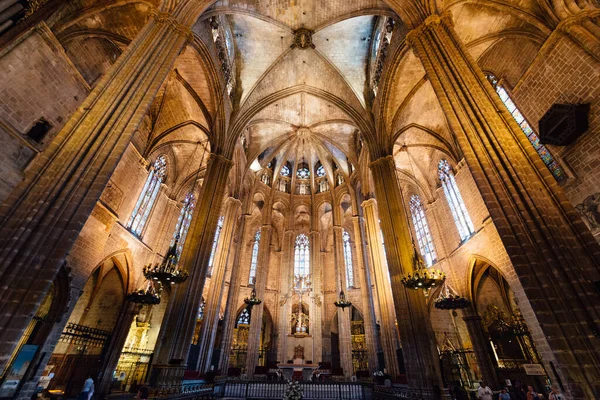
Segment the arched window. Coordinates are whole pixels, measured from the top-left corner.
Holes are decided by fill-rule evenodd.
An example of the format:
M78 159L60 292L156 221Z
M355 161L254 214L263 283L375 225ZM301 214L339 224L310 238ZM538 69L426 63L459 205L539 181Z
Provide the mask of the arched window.
M305 276L310 274L310 262L309 258L310 254L310 246L308 237L304 234L299 234L296 239L295 246L294 274L294 275Z
M415 228L416 236L420 251L424 259L427 266L431 266L435 263L437 258L430 232L421 201L418 195L411 195L410 202L410 209L413 223Z
M216 252L220 235L222 228L223 228L224 218L223 216L220 216L218 220L217 226L214 238L208 265L208 272L209 276L212 273L212 269Z
M464 240L470 236L474 231L474 227L468 213L456 183L450 166L447 160L440 160L438 167L438 172L441 183L459 233L461 240Z
M308 179L310 175L310 172L307 164L305 163L301 163L297 170L297 172L296 174L299 179Z
M258 230L255 235L254 244L253 243L251 262L249 277L249 284L253 285L255 283L257 266L259 249L261 234L260 230Z
M128 222L127 227L131 232L140 237L146 224L148 218L153 207L162 182L166 174L166 157L162 155L155 160L152 166L145 184Z
M290 170L287 164L284 164L281 169L281 175L287 177L291 176L290 175Z
M316 176L320 177L324 177L326 174L326 170L325 172L324 166L319 163L319 164L316 169Z
M250 313L247 308L243 310L240 313L237 321L237 325L243 324L244 325L249 325L251 316Z
M344 257L346 269L346 281L348 287L354 287L354 278L352 256L352 250L350 240L350 236L346 230L343 230L342 237L343 243Z
M173 245L176 238L179 238L177 249L177 254L181 257L182 250L185 242L192 217L195 206L195 197L193 193L189 192L184 199L183 203L172 240L171 245Z
M541 144L538 137L523 116L510 97L508 93L499 83L498 79L492 74L488 72L487 77L493 86L504 104L515 120L527 137L541 158L542 160L558 182L563 182L566 178L564 171L545 146Z

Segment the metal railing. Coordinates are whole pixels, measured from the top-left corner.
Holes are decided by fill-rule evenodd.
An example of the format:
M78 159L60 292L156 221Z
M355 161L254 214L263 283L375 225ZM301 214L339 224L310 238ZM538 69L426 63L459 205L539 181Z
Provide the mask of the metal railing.
M362 383L348 382L301 382L300 384L303 394L303 399L340 399L338 400L350 399L354 400L367 399L365 392L365 387ZM223 383L221 397L232 398L267 399L282 398L288 385L288 382L248 381L228 381Z

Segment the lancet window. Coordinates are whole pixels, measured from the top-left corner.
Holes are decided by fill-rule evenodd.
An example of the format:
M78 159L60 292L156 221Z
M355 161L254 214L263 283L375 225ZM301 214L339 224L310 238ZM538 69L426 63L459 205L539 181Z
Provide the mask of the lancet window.
M310 245L308 237L304 234L299 234L296 239L295 246L294 273L294 275L307 276L310 272Z
M155 203L161 184L165 178L167 165L165 156L161 155L156 159L151 168L147 179L133 211L128 222L127 227L131 232L138 236L141 236L151 211Z
M249 309L245 309L240 312L237 322L237 325L249 325L251 316L249 311L247 310Z
M218 220L217 226L215 234L213 241L211 252L209 259L208 267L209 275L212 273L212 269L216 252L218 245L219 239L223 226L224 221L224 217L220 216Z
M417 240L421 254L424 259L427 266L431 266L435 263L437 258L430 232L422 203L418 195L411 195L410 202L410 209Z
M255 235L254 241L252 249L252 253L250 269L249 278L249 284L255 284L257 267L259 250L259 246L260 242L261 234L260 230L258 230Z
M180 257L185 242L192 218L196 200L194 194L190 191L185 197L180 213L175 230L171 244L173 246L175 239L179 238L177 249L177 253Z
M459 233L461 240L467 239L475 230L457 185L451 168L447 160L441 160L438 165L438 174L446 197Z
M352 256L352 250L349 233L345 230L343 230L342 237L343 244L344 256L346 271L346 281L348 287L354 287L354 276Z
M499 81L495 75L488 73L487 78L493 86L504 104L521 129L525 134L544 163L559 183L566 179L566 175L564 171L545 146L539 142L539 138L522 115L520 111L512 100L508 93L499 83Z

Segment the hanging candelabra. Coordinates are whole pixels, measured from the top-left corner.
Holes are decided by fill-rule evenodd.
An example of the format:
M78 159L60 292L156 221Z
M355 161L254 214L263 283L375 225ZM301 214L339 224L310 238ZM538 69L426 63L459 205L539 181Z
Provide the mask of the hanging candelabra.
M262 300L258 299L256 295L256 290L253 288L251 292L251 296L244 299L244 301L250 308L256 305L258 305L262 303Z
M179 238L178 235L169 249L162 262L154 265L150 264L144 267L143 272L144 276L148 279L158 281L164 284L176 284L184 282L189 276L188 272L179 268L178 263L178 258L179 258L177 250Z
M466 298L457 294L457 292L453 290L447 282L444 282L444 285L437 298L434 303L435 308L445 310L449 310L464 309L470 306L470 301Z
M338 299L334 303L335 306L342 309L342 311L346 308L352 306L352 302L346 299L345 294L343 290L341 290Z
M145 289L141 289L128 294L126 297L127 301L132 303L141 304L155 305L160 303L161 299L160 293L162 288L161 289L160 285L158 290L156 289L155 284L152 280L147 280L147 283Z
M446 274L440 270L426 267L424 262L417 250L413 240L413 273L403 277L401 281L404 286L410 289L419 290L423 290L427 297L431 289L440 285L446 280Z

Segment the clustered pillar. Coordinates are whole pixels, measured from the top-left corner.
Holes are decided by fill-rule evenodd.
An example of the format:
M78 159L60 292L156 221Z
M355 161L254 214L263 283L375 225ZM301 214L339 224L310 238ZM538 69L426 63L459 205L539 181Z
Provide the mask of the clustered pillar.
M600 397L600 347L597 342L600 329L600 296L593 284L600 280L600 247L584 224L564 193L519 126L505 108L499 97L455 33L449 16L432 15L421 25L407 34L407 41L421 61L492 218L534 312L543 332L552 353L551 357L555 358L558 372L570 395L577 399ZM553 376L551 365L545 369Z

